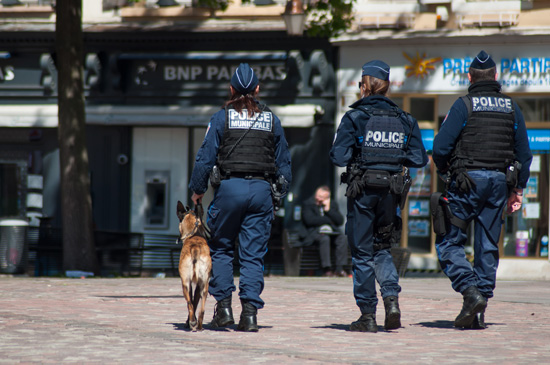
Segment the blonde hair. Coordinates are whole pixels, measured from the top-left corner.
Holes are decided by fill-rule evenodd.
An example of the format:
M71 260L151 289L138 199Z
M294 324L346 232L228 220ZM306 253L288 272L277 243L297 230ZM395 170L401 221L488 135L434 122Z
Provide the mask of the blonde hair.
M385 96L389 90L390 82L376 78L368 75L362 76L361 86L362 96L365 97L372 95L381 95Z

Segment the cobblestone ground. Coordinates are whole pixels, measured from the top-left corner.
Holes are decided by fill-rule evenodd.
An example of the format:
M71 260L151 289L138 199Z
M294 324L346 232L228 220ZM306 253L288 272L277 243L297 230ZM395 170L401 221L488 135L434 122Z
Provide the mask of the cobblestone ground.
M461 309L462 297L451 289L448 279L405 278L400 281L403 288L400 298L402 328L387 333L383 328L384 314L382 301L379 302L377 320L380 329L377 334L349 332L349 324L360 316L352 295L351 278L268 277L262 297L267 304L258 314L259 333L239 333L234 325L227 329L190 332L184 326L187 316L179 278L70 279L13 277L3 276L0 281L0 363L193 363L197 364L254 363L316 364L323 363L520 363L550 363L550 283L542 281L500 281L486 312L487 330L461 330L453 327L453 320ZM207 300L206 324L212 318L215 301L211 296ZM237 321L240 311L240 304L236 292L233 298L234 313Z

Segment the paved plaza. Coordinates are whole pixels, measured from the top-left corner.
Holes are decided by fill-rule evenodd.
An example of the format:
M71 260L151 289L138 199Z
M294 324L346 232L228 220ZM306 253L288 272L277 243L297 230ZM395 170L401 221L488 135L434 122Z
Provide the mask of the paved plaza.
M147 364L168 363L191 364L240 364L245 363L284 364L443 363L448 364L493 363L507 364L526 363L535 364L550 363L550 281L498 281L494 299L490 300L486 314L487 330L461 330L453 327L453 320L461 309L462 297L451 289L448 278L401 278L402 292L400 298L402 314L402 328L389 332L383 330L384 315L383 302L379 302L377 318L379 333L358 333L348 331L349 324L360 316L353 299L351 278L293 277L267 277L263 296L267 306L258 315L259 333L238 332L235 325L227 329L190 332L184 328L187 315L179 278L89 278L85 279L41 278L0 276L0 363L100 363ZM207 301L206 324L212 319L215 300L210 296ZM240 311L240 304L236 292L232 303L237 321Z

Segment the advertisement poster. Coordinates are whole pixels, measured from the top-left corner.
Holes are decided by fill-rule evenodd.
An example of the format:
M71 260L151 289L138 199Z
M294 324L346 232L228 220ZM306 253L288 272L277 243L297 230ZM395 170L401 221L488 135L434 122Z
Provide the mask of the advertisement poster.
M430 233L430 222L429 220L421 219L410 219L408 223L409 235L411 237L429 237Z
M420 217L428 217L430 214L429 205L429 201L427 200L422 200L410 199L409 202L409 216Z
M526 188L524 190L524 196L530 198L536 198L538 194L538 183L539 179L538 174L534 174L529 177Z
M412 181L410 192L416 196L429 196L431 192L431 181L430 162L425 167L416 169L417 168L411 168L410 173Z
M522 211L522 215L524 219L539 219L540 217L540 203L536 202L534 203L527 203L523 204Z

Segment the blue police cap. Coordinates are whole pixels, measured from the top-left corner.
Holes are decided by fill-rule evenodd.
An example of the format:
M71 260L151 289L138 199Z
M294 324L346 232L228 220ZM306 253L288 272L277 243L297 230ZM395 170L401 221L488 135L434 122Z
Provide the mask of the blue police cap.
M495 62L493 60L486 52L482 50L478 54L471 63L470 68L484 70L484 69L488 69L496 66Z
M362 76L366 76L366 75L374 77L385 81L389 81L390 68L387 64L382 61L378 60L373 60L363 65L362 70Z
M259 82L259 81L252 68L246 63L241 63L233 75L230 83L236 91L244 95L254 91Z

